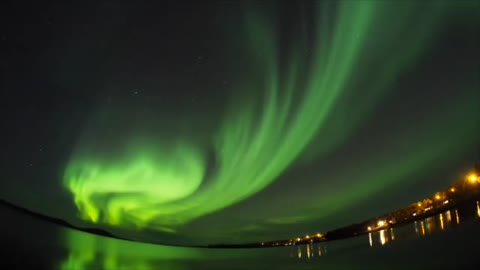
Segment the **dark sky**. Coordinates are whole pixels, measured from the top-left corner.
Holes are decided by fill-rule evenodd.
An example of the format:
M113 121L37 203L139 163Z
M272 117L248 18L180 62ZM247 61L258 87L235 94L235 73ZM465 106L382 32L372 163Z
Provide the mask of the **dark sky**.
M473 1L448 1L444 4L385 1L306 2L300 5L286 1L249 4L232 1L99 1L95 3L24 3L13 1L2 3L0 36L2 136L0 197L34 210L79 224L87 224L158 242L191 243L243 242L283 238L330 229L381 214L428 196L465 174L479 159L479 75L478 4Z

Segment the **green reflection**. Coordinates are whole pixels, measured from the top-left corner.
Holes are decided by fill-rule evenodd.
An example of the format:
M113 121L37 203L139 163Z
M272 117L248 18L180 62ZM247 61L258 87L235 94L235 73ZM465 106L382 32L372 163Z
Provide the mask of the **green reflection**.
M64 270L81 270L94 269L117 270L123 269L127 270L134 269L142 270L159 269L157 268L176 270L185 269L181 260L194 259L199 257L199 251L194 249L177 247L161 246L102 237L77 231L69 230L65 230L64 234L66 246L69 253L68 257L60 263L59 269Z

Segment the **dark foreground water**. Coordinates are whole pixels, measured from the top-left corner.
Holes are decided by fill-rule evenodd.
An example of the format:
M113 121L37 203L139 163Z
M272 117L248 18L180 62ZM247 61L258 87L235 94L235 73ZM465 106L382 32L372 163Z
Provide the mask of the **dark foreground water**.
M112 239L68 229L29 216L4 207L0 208L2 216L1 235L2 244L1 259L1 269L54 269L65 270L82 269L87 270L108 269L143 270L166 269L172 270L189 269L437 269L476 269L480 264L480 211L478 204L464 209L454 209L405 226L348 239L319 244L275 248L253 249L212 249L186 248L152 245Z

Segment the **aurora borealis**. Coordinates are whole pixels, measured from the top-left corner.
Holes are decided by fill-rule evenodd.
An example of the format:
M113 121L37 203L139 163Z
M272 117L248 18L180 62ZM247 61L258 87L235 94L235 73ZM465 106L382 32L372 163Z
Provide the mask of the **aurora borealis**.
M421 6L410 3L399 5L369 1L347 1L333 7L331 2L325 2L314 15L313 40L307 45L308 36L298 36L292 43L290 52L279 51L278 36L273 29L274 21L256 10L246 12L245 19L247 23L246 36L242 38L252 53L251 57L257 66L255 72L262 75L249 74L233 85L245 98L233 95L230 107L208 139L200 144L180 139L182 134L168 138L160 133L150 132L149 127L160 125L151 117L139 118L140 125L119 141L107 146L106 151L114 147L115 155L101 156L103 140L84 140L77 146L79 150L73 154L65 172L65 185L72 193L81 216L91 222L136 228L149 228L172 232L195 219L225 208L253 196L274 182L300 158L305 151L318 151L313 158L319 158L334 150L342 137L347 137L364 121L364 117L391 86L390 82L420 57L420 53L430 46L445 11L442 4L430 6L428 14L420 14ZM349 205L379 189L378 178L362 179L360 186L353 184L343 189L341 198L332 199L327 196L316 203L348 199ZM368 67L368 78L373 80L364 87L370 97L359 97L362 106L353 110L339 101L355 90L355 83L364 83L362 67L380 59L380 65ZM404 160L395 166L406 167L397 175L387 175L382 182L392 184L401 179L400 175L430 162L436 151L416 156L414 164L408 165L412 160ZM406 14L419 15L418 28L411 31L405 41L386 35L377 35L387 31L401 33L411 27L410 21L403 18ZM89 130L91 138L110 138L101 134L111 121L129 121L114 113L104 118L97 129ZM351 115L343 127L330 127L329 136L322 136L328 120L335 121L334 110ZM212 172L207 175L207 151L213 151ZM397 55L390 55L395 47L403 49ZM336 18L324 10L336 10ZM419 140L413 137L414 148L418 148ZM113 130L113 134L124 132L121 127ZM280 54L288 54L287 59L279 60ZM308 52L302 49L302 45L312 48ZM149 139L144 138L145 131L151 135ZM390 170L387 162L382 170ZM468 104L460 110L469 109ZM381 169L374 174L383 174ZM432 122L432 130L437 130ZM433 146L435 141L427 142Z
M388 211L420 198L450 182L454 176L445 174L461 171L478 157L479 109L477 49L478 42L474 35L476 21L473 3L444 1L313 1L300 4L278 2L225 4L219 2L188 7L168 3L157 10L125 3L99 5L86 8L82 15L74 8L59 7L58 23L37 51L34 59L17 60L29 67L20 83L5 80L13 104L25 104L11 107L11 133L6 135L12 143L5 150L5 159L19 156L26 165L4 166L10 181L2 187L1 195L25 206L88 227L100 228L141 241L178 244L236 243L289 237L297 233L323 231ZM44 94L23 93L16 88L38 90Z

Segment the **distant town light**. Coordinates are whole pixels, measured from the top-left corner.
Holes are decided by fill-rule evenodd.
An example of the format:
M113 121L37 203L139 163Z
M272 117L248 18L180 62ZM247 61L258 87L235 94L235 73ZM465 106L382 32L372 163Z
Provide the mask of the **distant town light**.
M455 192L455 188L452 187L450 190L451 192Z
M475 174L477 173L472 173L468 175L467 178L470 183L476 183L476 182L479 177Z
M367 231L371 231L371 229L372 229L369 225L367 229L369 230Z
M435 197L436 200L440 200L441 198L440 194L436 194Z
M379 220L381 221L378 221L377 225L380 226L380 227L385 225L385 221L383 220Z

